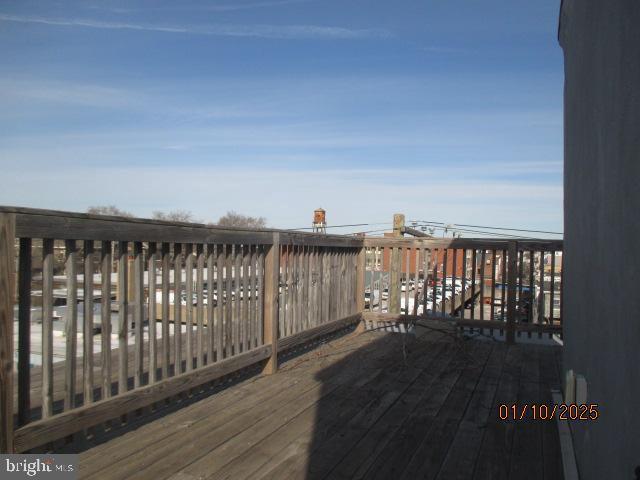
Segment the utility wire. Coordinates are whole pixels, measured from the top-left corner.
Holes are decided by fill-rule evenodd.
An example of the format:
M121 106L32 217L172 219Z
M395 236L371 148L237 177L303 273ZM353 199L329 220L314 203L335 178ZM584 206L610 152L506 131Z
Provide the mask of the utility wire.
M484 226L465 224L457 224L453 223L449 224L442 222L422 220L409 220L410 223L420 227L427 227L440 230L462 232L483 235L493 235L508 238L530 238L525 236L497 232L494 230L499 230L530 233L539 233L557 235L564 235L560 232L556 232L539 230L533 230L504 227ZM367 226L392 225L392 222L375 222L373 223L345 224L341 225L330 225L325 228L341 228ZM389 229L378 229L359 232L354 232L353 234L379 233L387 231ZM300 230L312 230L314 227L298 227L300 228L287 229L291 231ZM478 229L493 230L489 231L476 230ZM472 227L470 228L458 228L460 227Z
M364 223L356 224L334 225L329 225L324 228L343 228L348 227L367 226L388 225L392 225L392 222L381 222L379 223ZM289 230L311 230L315 227L298 227L300 228L296 228L288 229Z
M508 238L514 238L527 239L531 237L510 234L506 234L495 232L485 232L477 230L463 229L456 228L434 227L431 228L439 228L445 230L449 230L457 232L473 233L477 234L488 235L493 235Z
M537 230L521 229L505 227L484 226L452 223L452 227L460 226L461 227L466 227L487 229L496 230L514 231L532 233L540 233L562 235L564 234L561 232L557 232ZM420 220L410 220L409 223L421 223L441 225L449 225L442 222Z
M430 228L448 231L471 233L486 235L490 235L503 237L508 238L516 238L527 239L531 237L522 236L511 234L507 234L495 232L487 232L478 230L464 229L450 227L436 226L430 226Z

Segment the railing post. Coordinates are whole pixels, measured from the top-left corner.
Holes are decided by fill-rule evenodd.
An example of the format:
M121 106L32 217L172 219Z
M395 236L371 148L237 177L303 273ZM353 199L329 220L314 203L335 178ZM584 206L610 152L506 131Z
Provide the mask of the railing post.
M357 268L356 287L355 291L357 312L360 313L364 311L365 307L365 281L366 259L366 249L363 245L359 250L357 256ZM373 297L371 297L371 302L373 301ZM372 291L370 295L374 295Z
M15 214L0 213L0 453L13 453L13 350L14 298L15 248Z
M390 279L389 283L388 302L388 313L400 313L401 305L400 291L401 261L402 259L400 247L392 247L390 253L390 258L389 275Z
M507 314L506 337L507 344L511 344L515 343L515 331L516 309L517 279L517 266L518 246L517 241L509 241L508 248L508 268L507 281L508 285L507 298Z
M263 370L264 374L273 374L277 372L278 366L278 328L279 294L280 258L280 234L277 232L273 234L273 243L268 249L265 256L264 272L264 301L263 324L263 332L264 344L270 344L272 347L271 355Z

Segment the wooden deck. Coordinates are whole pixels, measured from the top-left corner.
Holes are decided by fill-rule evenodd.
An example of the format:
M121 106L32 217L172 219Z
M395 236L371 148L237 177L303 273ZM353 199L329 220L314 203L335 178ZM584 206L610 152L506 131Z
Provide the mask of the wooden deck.
M511 345L484 339L460 340L450 328L434 322L432 329L420 328L416 336L378 331L350 333L286 361L277 375L252 377L95 446L90 446L80 454L80 478L106 479L287 478L419 478L546 479L563 478L556 421L501 421L498 417L499 403L551 403L550 389L559 387L559 348L521 344Z

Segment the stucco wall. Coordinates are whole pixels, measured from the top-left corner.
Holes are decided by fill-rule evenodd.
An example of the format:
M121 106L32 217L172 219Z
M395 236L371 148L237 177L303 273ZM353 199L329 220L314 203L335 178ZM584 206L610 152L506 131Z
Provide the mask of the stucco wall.
M565 335L564 368L585 376L588 383L588 402L598 403L602 416L595 422L575 422L571 424L581 479L635 479L634 469L640 464L640 39L640 0L563 0L559 38L565 54L565 166L564 170L565 204L564 305Z

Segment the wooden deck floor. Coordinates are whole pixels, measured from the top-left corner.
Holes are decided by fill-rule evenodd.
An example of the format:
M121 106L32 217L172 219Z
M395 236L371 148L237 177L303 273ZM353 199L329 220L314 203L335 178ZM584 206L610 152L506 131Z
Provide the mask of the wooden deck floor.
M416 337L378 331L348 334L285 362L277 375L251 378L80 453L80 477L96 479L134 479L267 478L272 479L331 478L536 479L563 478L556 421L501 421L498 417L499 403L551 403L550 388L559 388L558 347L519 345L512 346L489 340L460 340L438 323L431 329L420 329Z

